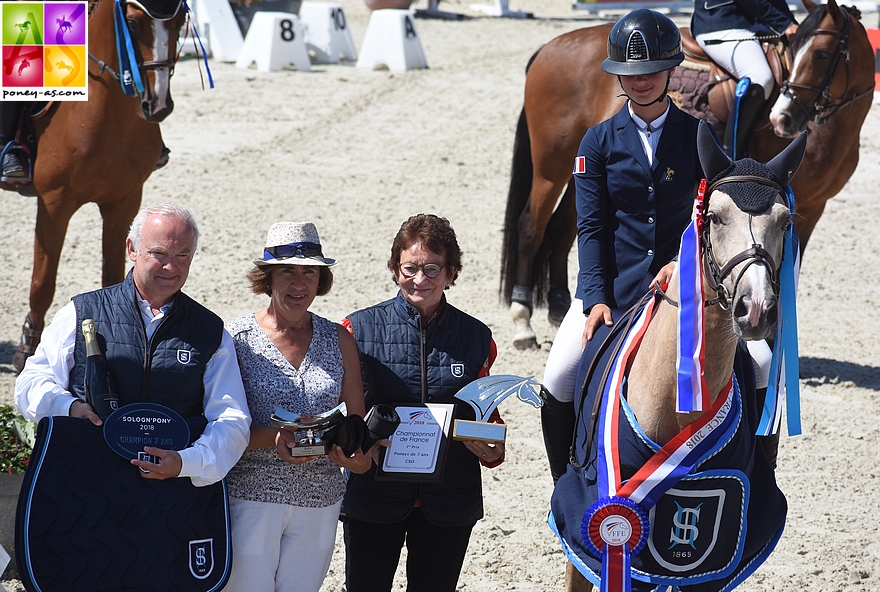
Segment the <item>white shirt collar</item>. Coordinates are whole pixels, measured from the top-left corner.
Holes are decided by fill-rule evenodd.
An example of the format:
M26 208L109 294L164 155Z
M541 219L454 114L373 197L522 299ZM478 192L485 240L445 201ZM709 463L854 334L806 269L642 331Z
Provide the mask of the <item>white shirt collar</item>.
M171 309L173 301L163 305L155 316L153 314L151 304L142 297L135 287L137 296L139 309L146 329L147 338L150 339L161 322L167 315Z

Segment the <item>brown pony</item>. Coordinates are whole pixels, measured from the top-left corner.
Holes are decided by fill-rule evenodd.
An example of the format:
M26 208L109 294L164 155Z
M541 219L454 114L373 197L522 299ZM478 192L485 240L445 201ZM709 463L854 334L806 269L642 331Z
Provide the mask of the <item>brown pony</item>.
M601 73L599 65L606 56L606 43L611 23L572 31L553 39L534 56L527 70L523 107L517 128L502 250L501 293L517 328L513 343L519 350L537 346L536 336L530 325L532 304L543 305L547 283L551 322L558 324L569 307L567 259L576 235L575 191L571 179L574 159L586 130L617 113L623 104L617 78ZM805 161L793 187L797 200L796 226L803 250L825 207L825 202L841 190L858 164L859 131L871 105L874 82L874 52L854 9L840 8L834 0L817 7L809 0L803 3L810 12L793 41L794 60L790 76L772 110L771 125L758 126L751 141L751 156L762 163L780 152L800 130L811 130Z
M170 79L175 61L179 32L187 17L182 0L143 0L139 2L123 2L122 9L133 41L144 86L139 96L127 96L120 86L114 22L115 0L93 0L89 6L89 74L88 101L54 103L44 117L34 120L34 130L39 148L34 166L34 188L38 198L29 312L24 323L22 337L12 363L18 372L39 343L47 312L53 299L59 260L70 217L86 202L98 204L103 221L103 286L119 283L124 278L124 244L130 224L140 207L143 185L156 166L163 144L158 124L171 113Z

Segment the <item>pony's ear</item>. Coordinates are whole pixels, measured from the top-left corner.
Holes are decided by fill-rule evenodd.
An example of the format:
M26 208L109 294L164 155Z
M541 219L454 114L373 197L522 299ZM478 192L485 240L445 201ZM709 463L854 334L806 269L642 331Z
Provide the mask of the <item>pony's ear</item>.
M796 173L801 163L805 153L808 132L804 131L790 144L779 154L766 164L774 173L778 181L787 186Z
M725 169L729 167L732 162L719 145L710 127L706 122L701 120L698 127L697 142L698 154L705 178L710 181Z

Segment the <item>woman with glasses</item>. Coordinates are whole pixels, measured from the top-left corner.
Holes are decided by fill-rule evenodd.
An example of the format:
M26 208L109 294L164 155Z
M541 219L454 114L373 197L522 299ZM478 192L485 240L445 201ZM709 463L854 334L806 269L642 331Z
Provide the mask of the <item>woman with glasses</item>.
M227 328L233 338L252 420L249 448L228 475L234 563L226 590L268 592L276 590L318 592L327 573L335 543L336 527L345 486L340 466L354 473L367 471L372 461L359 450L349 459L335 444L326 456L293 456L297 434L271 426L270 417L278 406L297 415L321 414L344 402L349 415L364 416L364 401L356 346L347 329L308 311L315 297L329 292L333 279L330 267L337 262L324 256L317 231L313 223L278 222L270 227L263 256L256 259L248 276L253 293L269 295L269 303L264 309L229 322Z
M448 303L444 291L454 284L462 267L461 252L453 229L445 218L423 213L404 221L393 242L388 267L400 290L395 298L349 315L343 323L353 333L361 357L367 407L379 403L392 404L457 403L455 417L474 419L470 407L453 397L465 385L488 374L497 352L489 327ZM390 592L404 541L407 547L407 591L412 592L454 592L464 560L472 527L483 515L480 465L492 468L504 461L504 443L491 445L475 441L450 441L440 481L377 480L377 466L362 474L351 474L342 507L346 554L346 588L348 592Z

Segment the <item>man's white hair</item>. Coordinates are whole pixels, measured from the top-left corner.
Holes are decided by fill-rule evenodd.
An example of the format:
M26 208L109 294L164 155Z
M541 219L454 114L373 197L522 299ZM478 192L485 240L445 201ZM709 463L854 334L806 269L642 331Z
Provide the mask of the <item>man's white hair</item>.
M195 219L189 210L183 207L170 204L157 204L146 207L139 212L132 222L128 236L137 251L141 251L140 250L144 227L148 218L153 215L167 217L183 221L189 227L193 234L193 254L197 247L199 236L199 231Z

